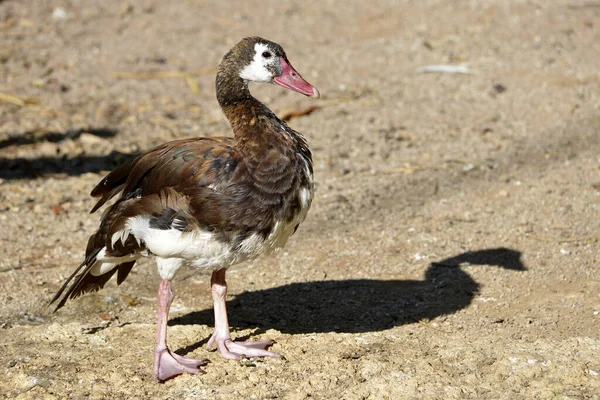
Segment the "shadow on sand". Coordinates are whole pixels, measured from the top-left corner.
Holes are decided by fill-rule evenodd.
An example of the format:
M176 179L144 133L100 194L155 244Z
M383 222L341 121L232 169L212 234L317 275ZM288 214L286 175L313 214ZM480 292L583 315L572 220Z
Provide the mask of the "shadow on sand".
M78 175L89 172L98 172L113 169L122 163L136 156L136 154L128 154L113 150L110 154L98 156L94 155L90 156L83 155L81 156L69 157L65 154L61 155L30 158L6 158L0 157L0 179L30 179L46 175L59 174ZM88 133L103 138L113 137L117 134L116 130L105 128L90 128L86 129L69 130L64 132L45 132L33 131L11 136L7 139L0 141L0 149L12 146L19 146L45 142L56 143L69 139L75 140L83 133Z
M365 279L295 283L270 289L241 293L227 303L231 328L243 328L258 327L259 332L271 328L290 334L318 332L346 332L353 333L385 330L396 326L453 313L467 307L479 291L479 284L461 269L460 265L489 265L517 271L525 271L520 251L504 248L497 248L464 253L429 265L424 280L369 280ZM188 314L171 320L168 325L202 324L213 325L212 308ZM204 340L177 352L184 354L204 344Z

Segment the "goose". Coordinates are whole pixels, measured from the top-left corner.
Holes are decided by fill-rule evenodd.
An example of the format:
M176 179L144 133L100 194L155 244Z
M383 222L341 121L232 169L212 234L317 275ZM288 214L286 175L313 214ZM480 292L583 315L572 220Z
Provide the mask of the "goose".
M237 342L231 338L226 309L226 271L230 266L282 248L306 217L313 198L313 173L311 153L304 136L291 128L262 103L252 96L248 87L249 81L275 84L310 97L319 98L319 91L306 81L292 66L281 46L259 37L247 37L236 44L222 59L216 77L216 98L233 131L233 137L191 138L167 142L121 165L105 176L91 192L91 196L100 198L90 212L94 212L120 193L115 202L105 209L97 231L89 237L84 261L66 280L50 303L58 301L55 310L62 308L67 300L100 289L116 274L117 284L122 284L140 257L154 258L161 279L158 290L158 303L153 375L160 383L183 373L198 374L207 360L185 358L171 351L167 343L167 324L169 309L174 297L170 282L183 265L212 271L210 283L214 307L215 329L207 344L209 350L219 350L223 358L237 360L243 357L280 357L267 349L274 343L270 340Z

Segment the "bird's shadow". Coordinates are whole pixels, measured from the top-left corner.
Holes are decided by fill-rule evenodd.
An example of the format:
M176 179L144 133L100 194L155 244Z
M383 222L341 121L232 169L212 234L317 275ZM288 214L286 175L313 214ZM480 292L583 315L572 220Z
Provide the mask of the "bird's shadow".
M56 174L78 175L89 172L98 172L112 169L136 155L124 153L114 150L110 153L105 155L81 155L70 157L66 154L58 154L54 156L45 156L30 158L19 157L15 158L5 158L0 156L0 178L10 180L35 178L40 176ZM6 139L0 141L0 149L46 142L53 143L59 143L65 140L76 140L85 132L101 138L110 138L116 136L118 131L108 128L87 128L69 130L62 132L50 132L35 130L16 135L11 135Z
M430 264L423 280L374 280L364 279L294 283L274 288L240 293L227 303L230 326L240 329L257 327L259 332L272 328L284 333L295 334L299 333L342 332L353 333L379 331L405 324L453 313L467 307L478 293L480 286L470 275L461 269L461 265L488 265L519 271L526 271L519 251L505 248L496 248L464 253ZM213 324L213 309L207 309L180 316L169 321L169 325ZM206 340L202 341L178 350L181 355L201 346Z

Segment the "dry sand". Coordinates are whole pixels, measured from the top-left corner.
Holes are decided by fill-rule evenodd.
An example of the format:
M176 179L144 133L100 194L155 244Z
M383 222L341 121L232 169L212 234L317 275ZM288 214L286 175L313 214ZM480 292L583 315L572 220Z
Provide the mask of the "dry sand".
M600 390L600 4L579 0L381 1L325 1L293 2L272 0L239 2L199 1L4 1L0 1L0 92L17 97L0 100L0 395L10 399L118 398L203 399L599 399ZM322 107L289 123L307 136L315 158L316 197L310 215L282 253L231 269L229 311L235 338L271 338L285 358L236 363L203 349L213 327L208 275L182 271L174 285L176 297L170 319L171 346L182 354L211 359L202 376L184 375L160 385L151 378L157 277L152 261L140 262L126 282L68 303L55 315L45 305L82 258L87 236L94 231L99 216L87 214L94 202L87 194L106 172L130 155L176 137L229 135L229 127L214 98L214 72L223 54L243 36L258 35L282 43L295 67L324 94L318 101L272 86L252 86L253 93L279 114L312 106ZM418 73L418 67L438 65L466 65L471 74Z

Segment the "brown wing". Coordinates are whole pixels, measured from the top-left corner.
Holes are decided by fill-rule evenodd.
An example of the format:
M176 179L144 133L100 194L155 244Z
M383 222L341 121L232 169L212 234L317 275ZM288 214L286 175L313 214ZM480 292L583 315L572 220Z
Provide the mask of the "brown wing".
M135 200L127 210L119 210L120 219L113 223L107 234L117 232L129 217L135 215L153 215L164 229L168 229L171 221L177 218L191 228L195 226L219 232L228 237L230 232L253 230L266 233L271 230L275 220L287 217L278 213L284 209L295 211L293 207L283 207L286 202L298 203L294 193L298 192L298 187L307 185L305 175L297 172L306 166L293 150L277 146L267 136L266 140L248 140L239 144L232 138L189 139L170 142L160 146L112 172L92 191L92 196L101 197L94 209L98 209L109 199L121 190L121 195L114 207L118 207L121 202ZM168 207L163 203L165 187L178 193L176 208Z
M121 199L144 196L151 194L158 194L161 188L168 187L180 187L190 183L190 180L195 180L195 185L204 186L222 183L227 180L239 161L239 156L234 151L235 140L231 138L198 138L172 141L159 146L129 162L123 164L107 175L91 192L92 197L101 197L91 211L93 213L118 193L122 191Z
M162 145L120 166L106 176L92 191L92 196L100 198L92 210L93 213L121 191L121 197L104 212L98 231L89 238L85 260L67 280L50 303L65 294L56 309L62 307L68 298L74 298L86 292L99 290L117 272L119 285L127 276L136 262L129 259L102 275L95 276L89 273L97 261L98 252L104 248L104 256L115 257L128 257L144 250L144 243L140 243L131 234L124 240L113 240L115 233L122 232L128 219L134 216L149 216L151 228L190 230L196 227L204 227L211 230L222 227L224 220L220 206L239 161L239 157L233 149L234 138L205 138L173 141ZM192 210L189 203L192 195L202 211Z

